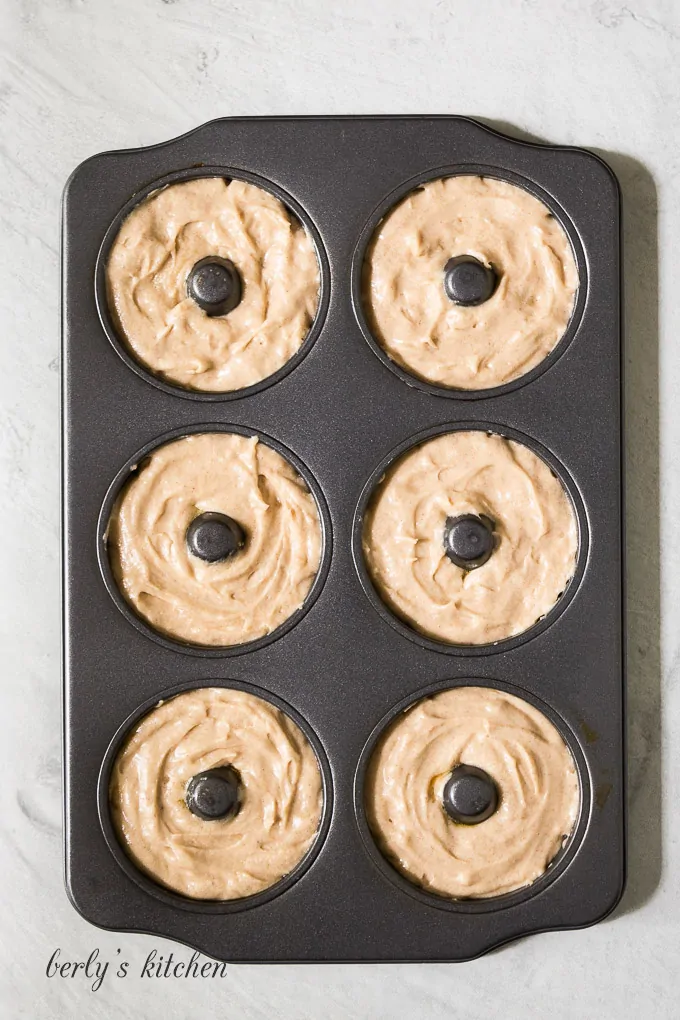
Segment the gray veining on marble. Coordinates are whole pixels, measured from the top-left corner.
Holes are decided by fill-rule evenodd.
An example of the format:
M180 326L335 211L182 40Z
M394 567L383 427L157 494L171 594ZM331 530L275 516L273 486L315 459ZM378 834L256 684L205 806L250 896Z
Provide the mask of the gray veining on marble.
M680 782L680 607L680 547L673 544L680 502L680 308L677 298L680 269L680 6L673 0L438 0L318 0L0 0L0 318L5 382L0 387L0 639L2 644L0 861L3 879L0 992L1 1016L32 1018L184 1018L188 1016L255 1018L467 1018L678 1017L675 973L680 946L679 899L680 816L672 801ZM66 900L61 873L59 610L59 319L58 243L60 190L73 166L97 150L156 143L219 115L354 113L467 113L536 138L594 148L610 160L622 180L625 201L627 354L630 781L630 882L624 901L612 918L590 930L531 938L467 966L385 966L237 967L218 980L138 977L149 952L188 960L190 952L157 939L100 932L81 920ZM58 946L64 960L84 960L95 947L110 966L97 992L94 977L46 978L44 969ZM121 959L131 963L128 978L114 976Z

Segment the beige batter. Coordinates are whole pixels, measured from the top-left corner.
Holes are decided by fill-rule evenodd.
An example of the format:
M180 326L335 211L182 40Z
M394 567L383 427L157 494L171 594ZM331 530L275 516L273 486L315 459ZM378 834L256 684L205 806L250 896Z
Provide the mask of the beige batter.
M449 690L419 702L392 725L374 753L369 768L365 798L368 821L382 851L403 875L425 888L452 899L493 897L526 886L543 874L573 829L580 803L579 781L571 754L555 727L531 705L502 691L469 687ZM482 768L494 781L499 792L499 807L490 818L473 826L454 823L443 809L442 794L453 767L461 763Z
M229 900L252 895L272 886L295 867L310 848L319 825L323 801L321 777L315 753L297 725L287 715L264 700L236 689L206 688L188 692L163 703L148 714L130 736L115 761L110 784L111 817L121 841L134 861L155 880L186 896L197 899ZM197 774L222 765L230 765L240 774L240 809L234 817L205 821L190 812L184 800L188 783Z
M561 483L542 460L523 445L482 431L456 431L434 438L407 452L380 482L366 512L363 531L363 555L377 591L390 608L424 634L449 643L471 645L492 643L525 631L552 608L574 573L577 549L577 527L574 511ZM446 518L465 514L485 515L494 523L495 548L486 564L467 572L451 562L445 553L443 539Z
M120 333L140 361L167 380L190 389L215 392L236 390L256 383L280 369L300 347L317 310L319 289L319 267L312 239L280 201L268 192L243 181L210 177L174 184L152 194L126 218L112 247L107 264L108 304ZM241 274L242 302L225 316L210 317L187 295L186 280L196 262L211 255L231 260Z
M432 181L411 193L388 214L378 227L364 267L364 304L376 338L393 360L422 379L446 387L475 390L496 387L528 372L549 354L561 338L571 317L578 280L577 268L567 234L545 205L521 188L495 179L464 175ZM450 258L469 254L495 270L500 282L488 301L475 307L456 306L444 291L444 267Z
M257 439L229 433L204 433L176 440L157 448L141 466L116 503L107 529L111 566L121 591L135 610L157 630L193 644L226 646L254 640L276 629L301 606L310 589L319 566L322 538L320 521L314 499L296 470L278 453ZM188 551L185 536L192 519L207 511L220 512L237 521L247 534L244 548L223 562L205 562Z

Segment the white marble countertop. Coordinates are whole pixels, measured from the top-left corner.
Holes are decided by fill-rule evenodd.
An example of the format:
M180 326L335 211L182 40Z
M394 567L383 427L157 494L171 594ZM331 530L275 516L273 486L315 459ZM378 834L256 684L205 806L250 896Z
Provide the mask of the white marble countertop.
M0 329L5 377L0 396L1 700L3 774L0 843L3 890L0 990L3 1016L41 1018L291 1017L541 1018L678 1017L675 971L680 950L679 899L680 814L672 801L680 779L680 627L673 585L680 573L680 551L670 540L680 498L680 307L677 302L680 241L680 7L672 0L420 0L347 0L337 4L322 0L0 0L0 261ZM79 918L65 897L61 864L59 506L59 200L64 181L76 163L98 150L155 143L220 115L371 113L463 113L510 125L542 140L587 146L605 155L620 176L626 205L630 800L630 880L624 900L612 918L589 930L533 937L466 966L234 966L219 980L139 978L149 951L189 958L189 952L158 939L100 932ZM84 960L94 948L113 963L97 992L90 977L46 978L47 962L57 947L66 961ZM121 958L130 961L130 977L117 980L112 971Z

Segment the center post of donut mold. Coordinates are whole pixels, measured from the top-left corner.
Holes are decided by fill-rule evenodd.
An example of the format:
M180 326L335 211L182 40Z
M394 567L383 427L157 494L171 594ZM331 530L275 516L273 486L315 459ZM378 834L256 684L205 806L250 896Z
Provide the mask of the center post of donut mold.
M241 277L232 261L213 255L199 260L194 265L187 278L187 295L210 317L227 315L240 303L242 295Z
M490 818L498 808L500 800L497 786L492 777L484 769L460 763L454 767L442 793L442 802L444 810L451 820L459 824L472 825L478 824Z
M198 773L192 777L187 785L185 796L185 802L192 814L205 821L225 820L236 816L240 808L241 781L238 772L228 764Z

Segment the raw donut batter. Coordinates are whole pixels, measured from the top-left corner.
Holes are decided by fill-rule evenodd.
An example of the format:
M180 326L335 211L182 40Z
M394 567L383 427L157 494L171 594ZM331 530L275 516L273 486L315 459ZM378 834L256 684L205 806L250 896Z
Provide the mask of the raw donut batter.
M545 205L522 188L491 178L466 175L431 181L411 193L386 216L377 229L364 265L364 304L377 340L393 360L420 378L440 386L475 390L495 387L521 376L541 362L555 347L568 325L578 284L577 268L567 234ZM468 254L494 270L499 281L491 297L478 306L456 306L444 291L444 270L449 258Z
M313 242L305 230L273 194L243 181L209 177L171 185L150 195L125 219L110 252L106 269L109 308L120 333L141 363L168 380L190 389L215 392L230 391L253 385L280 369L299 349L315 315L319 296L319 268ZM187 277L196 263L209 256L218 256L233 262L242 280L242 300L228 315L209 317L187 294Z
M420 702L400 716L383 737L370 762L364 802L369 824L379 847L401 873L424 888L452 899L493 897L526 886L543 874L573 829L580 803L579 783L572 755L554 726L536 708L509 694L488 688L467 687L448 690ZM487 820L471 825L453 823L442 806L442 794L453 767L461 763L481 768L494 780L500 796L498 809Z
M323 804L321 775L314 751L299 727L283 712L262 699L237 689L205 688L187 692L158 705L137 726L116 758L110 783L111 816L120 839L135 863L156 881L190 898L228 900L253 895L275 884L298 864L311 846L318 828ZM240 778L239 813L229 818L205 821L193 814L184 802L188 783L196 774L226 765L233 766Z
M153 451L123 491L112 512L107 532L111 566L121 591L139 615L164 634L195 644L227 646L253 640L275 630L304 603L319 566L321 550L321 526L315 501L297 471L278 453L257 439L229 433L203 433L170 442ZM205 562L188 550L185 533L194 518L205 512L221 512L239 523L247 536L244 548L222 562Z
M544 461L523 445L482 431L453 431L428 441L405 453L381 480L364 516L363 549L366 564L378 593L391 609L424 634L449 643L471 645L492 643L525 631L550 610L565 589L575 569L577 546L576 517L564 488ZM493 522L495 548L486 564L468 571L454 564L446 555L443 538L447 518L466 514L483 515Z

